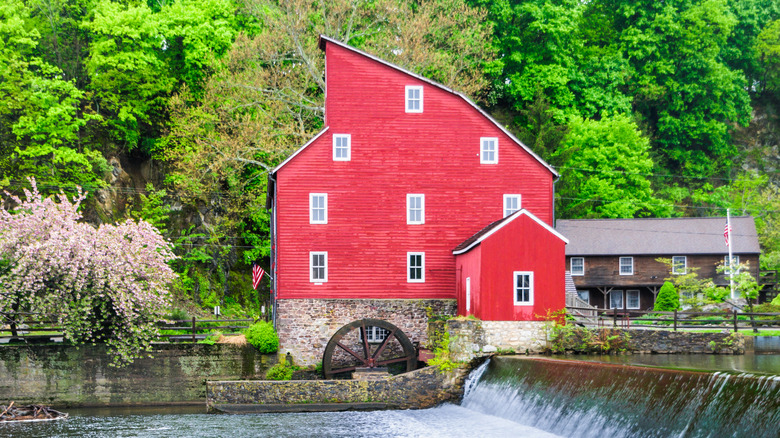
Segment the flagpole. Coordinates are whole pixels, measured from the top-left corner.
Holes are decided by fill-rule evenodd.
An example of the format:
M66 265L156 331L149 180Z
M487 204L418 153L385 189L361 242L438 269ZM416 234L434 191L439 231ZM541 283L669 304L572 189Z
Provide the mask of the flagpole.
M727 223L728 237L727 241L728 251L728 265L729 269L730 283L731 298L732 300L736 299L735 294L733 274L734 272L732 250L732 240L730 220L730 209L727 209Z

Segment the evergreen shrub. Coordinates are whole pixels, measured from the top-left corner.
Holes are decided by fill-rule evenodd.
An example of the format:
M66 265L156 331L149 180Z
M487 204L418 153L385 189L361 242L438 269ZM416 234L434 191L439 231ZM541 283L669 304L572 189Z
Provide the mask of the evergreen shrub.
M245 329L244 333L248 342L256 348L260 353L272 353L278 351L279 343L278 337L271 323L269 322L261 321Z
M653 311L673 311L679 309L680 305L679 295L675 287L670 281L666 281L662 286L658 294Z

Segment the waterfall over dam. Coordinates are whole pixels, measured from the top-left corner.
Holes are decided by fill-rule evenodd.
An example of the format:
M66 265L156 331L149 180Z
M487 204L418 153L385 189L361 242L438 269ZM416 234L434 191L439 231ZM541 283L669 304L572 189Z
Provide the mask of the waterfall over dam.
M561 436L574 437L727 437L776 438L780 436L780 376L772 375L713 373L606 364L553 359L514 357L493 357L483 370L475 370L472 376L482 373L478 381L466 390L461 406L477 412L495 416Z

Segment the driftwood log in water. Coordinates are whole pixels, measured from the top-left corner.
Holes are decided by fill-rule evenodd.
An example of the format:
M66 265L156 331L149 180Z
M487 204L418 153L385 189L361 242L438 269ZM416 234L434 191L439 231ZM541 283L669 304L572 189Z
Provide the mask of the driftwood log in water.
M0 405L0 422L17 421L37 421L63 419L68 417L68 413L63 413L43 405L14 406L14 402L11 402L8 406Z

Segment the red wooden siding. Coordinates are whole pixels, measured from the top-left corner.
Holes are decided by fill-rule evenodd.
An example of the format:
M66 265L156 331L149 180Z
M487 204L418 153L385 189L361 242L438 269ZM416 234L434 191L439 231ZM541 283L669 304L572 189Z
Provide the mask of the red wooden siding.
M565 307L565 242L526 215L522 215L485 239L479 246L464 254L457 256L457 269L462 269L464 282L467 275L472 276L472 298L475 294L474 271L479 271L478 300L480 304L472 313L477 317L484 320L541 320L549 311L556 311ZM534 273L534 304L530 306L514 306L514 271L529 271ZM465 298L465 283L459 285L458 290ZM459 304L459 314L464 315L465 306ZM476 249L481 249L480 253L472 254Z
M457 256L456 261L456 266L458 271L457 282L457 291L458 315L480 315L482 307L482 297L480 285L481 277L480 265L482 254L482 246L480 245L466 253ZM471 278L471 306L469 311L466 311L466 279Z
M522 206L550 224L552 220L552 172L515 143L496 126L460 97L360 54L334 44L326 44L327 90L326 110L328 130L284 165L276 172L277 262L277 298L455 298L455 262L451 250L469 236L503 215L503 194L522 194ZM328 281L319 286L309 282L309 251L328 251ZM309 193L328 193L328 224L309 225ZM425 225L406 225L406 197L408 193L425 194ZM425 252L425 283L406 283L406 254L410 252ZM423 85L424 113L407 115L404 110L404 90L406 85ZM479 164L480 137L498 137L499 153L497 165ZM351 134L351 161L333 161L332 139L334 134Z

